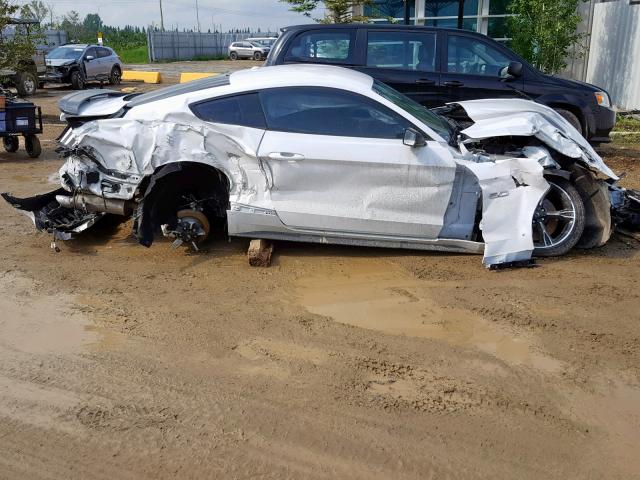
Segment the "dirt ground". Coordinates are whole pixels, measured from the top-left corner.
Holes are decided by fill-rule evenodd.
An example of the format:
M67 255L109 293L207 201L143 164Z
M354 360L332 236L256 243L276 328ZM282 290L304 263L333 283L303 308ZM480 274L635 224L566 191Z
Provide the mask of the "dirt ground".
M146 250L129 236L130 225L105 221L76 240L59 244L59 254L50 249L50 236L36 232L28 220L2 201L0 215L0 479L186 478L405 479L483 478L502 479L640 479L640 243L618 234L604 248L538 261L538 268L492 272L482 268L480 256L277 243L273 267L265 269L248 267L245 240L211 240L200 253L172 251L165 240ZM41 158L32 161L24 152L0 154L0 190L23 196L57 188L55 138L62 128L55 124L55 101L66 89L48 89L36 98L48 117ZM606 161L617 171L628 171L624 184L640 187L640 147L605 148Z

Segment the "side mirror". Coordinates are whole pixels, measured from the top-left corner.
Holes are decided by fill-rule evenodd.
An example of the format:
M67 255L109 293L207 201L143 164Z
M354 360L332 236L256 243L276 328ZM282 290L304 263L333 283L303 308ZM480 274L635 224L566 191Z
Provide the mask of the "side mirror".
M423 134L413 129L409 128L410 129L406 129L404 133L403 144L412 148L426 146L426 140Z
M92 61L95 57L91 55L87 55L86 57L85 55L85 61Z
M513 76L516 77L520 77L522 74L523 68L523 64L519 62L515 61L511 61L509 65L507 71L508 74Z

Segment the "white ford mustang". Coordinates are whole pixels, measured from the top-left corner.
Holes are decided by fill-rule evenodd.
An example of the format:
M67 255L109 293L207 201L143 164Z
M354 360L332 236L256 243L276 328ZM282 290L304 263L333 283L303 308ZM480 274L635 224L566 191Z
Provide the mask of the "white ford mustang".
M337 67L298 65L257 68L134 95L105 90L78 92L61 99L60 107L69 126L61 138L59 151L66 161L60 171L62 189L22 200L3 193L6 200L29 215L37 227L64 239L89 227L106 214L134 216L134 232L143 245L149 246L158 232L195 245L206 238L214 226L227 227L229 236L482 253L487 266L526 261L534 255L561 255L577 245L590 248L606 242L616 221L628 221L637 203L637 195L615 186L616 176L577 131L551 108L526 100L485 100L462 102L431 111L364 74Z

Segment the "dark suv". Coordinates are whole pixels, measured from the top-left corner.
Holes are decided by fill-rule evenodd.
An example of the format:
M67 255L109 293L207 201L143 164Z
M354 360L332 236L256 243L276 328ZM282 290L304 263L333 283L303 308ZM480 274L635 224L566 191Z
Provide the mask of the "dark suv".
M543 74L505 46L481 34L462 30L416 26L350 24L346 25L302 25L285 28L270 52L266 65L297 63L323 63L353 68L368 74L402 92L429 108L441 106L446 103L473 99L513 97L531 99L554 108L592 143L609 142L609 134L615 123L615 113L611 108L609 97L605 91L592 85Z

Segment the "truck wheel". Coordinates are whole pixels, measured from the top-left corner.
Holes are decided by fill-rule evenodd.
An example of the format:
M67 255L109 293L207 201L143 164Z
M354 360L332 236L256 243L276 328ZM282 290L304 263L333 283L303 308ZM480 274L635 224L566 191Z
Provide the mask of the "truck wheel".
M78 70L76 70L72 72L71 77L71 84L73 89L77 90L81 90L83 89L85 84L83 76Z
M6 136L8 137L3 137L3 144L5 151L12 153L17 151L19 147L19 141L17 136Z
M119 85L121 81L121 73L120 69L116 66L114 66L111 71L109 78L109 84L114 85Z
M21 72L18 76L16 87L17 91L20 96L30 96L35 94L38 86L38 81L34 74L27 72Z
M39 157L42 151L40 141L36 135L26 135L25 138L25 148L29 157L34 158Z
M559 114L566 120L583 136L583 130L582 125L580 121L576 115L570 111L563 109L558 108L554 110Z

